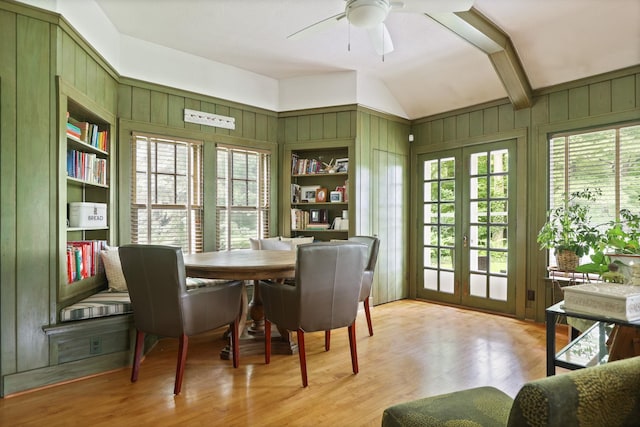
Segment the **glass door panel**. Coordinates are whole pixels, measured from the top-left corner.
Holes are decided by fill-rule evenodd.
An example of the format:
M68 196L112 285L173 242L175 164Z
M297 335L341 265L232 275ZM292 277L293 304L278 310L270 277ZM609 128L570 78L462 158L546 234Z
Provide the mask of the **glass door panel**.
M423 273L417 291L419 297L508 313L515 311L515 287L511 272L509 252L513 245L514 215L509 210L514 196L515 168L515 141L505 141L438 153L421 155L418 159L419 175L423 179L422 208L422 246L420 263Z

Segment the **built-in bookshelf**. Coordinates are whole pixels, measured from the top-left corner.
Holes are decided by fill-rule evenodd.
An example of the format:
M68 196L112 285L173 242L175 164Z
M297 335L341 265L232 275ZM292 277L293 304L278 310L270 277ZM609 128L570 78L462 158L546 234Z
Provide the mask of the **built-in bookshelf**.
M60 269L57 297L57 304L62 307L77 299L105 288L107 284L100 257L100 250L112 242L113 232L110 221L114 217L113 200L113 172L115 117L72 87L59 79L59 133L60 137L59 224Z
M349 213L351 187L349 163L350 145L348 141L337 141L328 143L312 144L290 144L285 151L285 164L288 164L283 181L287 187L285 191L286 199L284 204L286 208L283 212L283 233L289 237L312 236L317 240L344 239L348 238L350 226Z

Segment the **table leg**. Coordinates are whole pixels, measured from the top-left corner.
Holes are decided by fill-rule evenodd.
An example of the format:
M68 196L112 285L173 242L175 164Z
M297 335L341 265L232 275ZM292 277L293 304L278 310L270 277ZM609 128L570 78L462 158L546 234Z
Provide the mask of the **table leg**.
M547 311L545 315L546 321L546 370L547 376L551 376L555 375L555 357L556 351L555 347L556 323L556 315L553 313Z
M264 313L262 301L259 291L258 281L254 281L253 293L251 302L248 302L246 287L243 287L241 313L239 330L240 334L239 344L241 356L251 355L264 354ZM272 353L292 355L298 353L298 348L297 343L291 340L289 331L280 328L272 324ZM226 345L220 354L220 359L230 360L233 354L230 345ZM247 322L248 315L252 320Z

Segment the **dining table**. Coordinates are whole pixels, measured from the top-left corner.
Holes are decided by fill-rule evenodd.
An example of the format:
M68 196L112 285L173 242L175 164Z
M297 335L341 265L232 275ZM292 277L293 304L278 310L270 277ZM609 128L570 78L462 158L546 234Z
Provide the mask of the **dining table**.
M264 312L261 299L259 281L264 280L282 281L295 277L296 251L270 250L242 250L204 252L184 255L184 263L187 277L210 279L253 281L253 290L251 301L248 300L246 283L243 284L242 300L240 309L240 323L239 328L241 332L239 341L240 355L260 354L264 352ZM297 354L297 345L292 339L289 331L276 327L277 331L272 331L272 352L280 354ZM221 352L220 357L229 360L232 356L232 346L226 346ZM247 318L251 319L248 325Z

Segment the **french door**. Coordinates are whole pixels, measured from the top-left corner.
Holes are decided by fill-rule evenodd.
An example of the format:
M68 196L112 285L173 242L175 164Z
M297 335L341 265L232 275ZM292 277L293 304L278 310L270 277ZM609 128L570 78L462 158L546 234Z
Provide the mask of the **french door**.
M515 211L516 170L515 139L465 148L418 155L418 179L423 183L419 191L419 220L417 261L418 265L417 296L421 298L510 314L515 313Z

